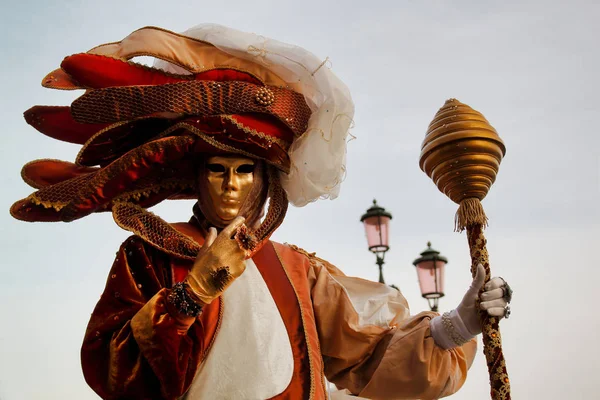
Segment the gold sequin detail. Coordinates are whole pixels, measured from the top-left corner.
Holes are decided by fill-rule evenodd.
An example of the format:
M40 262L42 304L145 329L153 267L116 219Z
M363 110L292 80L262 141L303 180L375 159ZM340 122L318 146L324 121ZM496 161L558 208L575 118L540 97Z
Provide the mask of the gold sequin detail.
M275 100L275 97L273 93L270 89L266 88L260 88L256 93L255 99L257 103L258 103L263 106L268 106L272 104Z

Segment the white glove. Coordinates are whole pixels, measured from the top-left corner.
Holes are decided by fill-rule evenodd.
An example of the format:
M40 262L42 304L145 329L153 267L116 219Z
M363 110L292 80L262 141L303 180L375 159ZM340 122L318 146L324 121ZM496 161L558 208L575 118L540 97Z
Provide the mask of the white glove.
M481 332L481 327L477 308L477 297L485 279L485 268L480 264L477 268L476 275L470 287L467 291L458 307L450 312L432 319L430 323L431 333L437 345L445 349L453 348L462 345ZM506 283L502 278L496 277L490 280L485 286L480 298L479 308L483 310L487 310L488 315L502 319L505 315L505 310L508 303L504 296L504 291L503 287Z

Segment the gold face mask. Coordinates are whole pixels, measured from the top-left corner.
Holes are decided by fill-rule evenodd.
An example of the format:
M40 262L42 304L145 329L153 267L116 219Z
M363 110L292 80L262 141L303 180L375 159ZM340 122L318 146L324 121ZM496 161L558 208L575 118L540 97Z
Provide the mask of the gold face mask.
M208 192L215 214L221 219L225 221L232 221L239 213L241 208L253 187L254 179L255 161L249 158L238 156L211 156L206 161L206 175Z

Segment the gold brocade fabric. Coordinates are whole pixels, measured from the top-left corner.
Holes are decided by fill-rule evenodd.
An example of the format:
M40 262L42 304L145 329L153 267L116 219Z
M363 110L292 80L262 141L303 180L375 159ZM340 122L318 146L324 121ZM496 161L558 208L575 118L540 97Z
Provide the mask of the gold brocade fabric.
M288 202L286 193L280 184L278 172L272 167L267 168L269 184L269 197L270 201L266 217L255 232L250 232L250 240L252 240L247 247L251 251L255 251L267 241L270 236L282 223L287 211L288 206Z
M266 87L246 82L236 81L194 81L148 86L113 87L91 90L73 102L72 111L75 120L82 123L109 123L134 119L140 117L169 112L178 114L203 116L214 115L227 115L257 112L271 114L285 124L298 136L306 131L311 112L302 95L286 89L275 87ZM261 94L267 92L272 96L264 100Z
M143 208L131 203L117 203L113 208L113 216L115 221L120 227L133 233L144 239L148 243L168 254L174 255L180 258L194 260L202 247L191 238L178 231L159 217Z
M194 193L193 168L193 161L185 158L186 154L191 152L196 139L190 136L179 136L153 141L138 147L107 166L92 173L82 175L42 188L20 202L15 203L11 209L12 215L19 219L36 222L38 215L35 209L30 209L31 205L40 206L41 210L53 211L52 220L69 222L94 212L110 210L114 201L130 201L148 207L154 205L169 196L187 189ZM174 176L176 170L178 175Z

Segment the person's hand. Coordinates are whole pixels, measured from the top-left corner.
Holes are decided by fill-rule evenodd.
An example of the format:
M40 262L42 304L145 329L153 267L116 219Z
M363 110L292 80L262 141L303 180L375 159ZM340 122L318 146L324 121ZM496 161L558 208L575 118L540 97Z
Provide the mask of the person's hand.
M217 235L216 228L210 228L204 244L197 257L186 279L195 297L203 303L208 304L221 295L232 282L245 271L245 252L239 246L234 237L238 229L246 220L242 217L237 217Z
M481 332L481 326L479 318L479 309L486 310L489 315L500 319L509 315L510 311L507 305L511 301L512 292L507 283L501 278L497 277L492 279L486 284L479 298L482 301L478 303L478 297L485 280L485 270L482 265L478 265L476 275L458 307L454 310L432 319L430 325L432 335L437 345L445 349L450 349L464 344Z
M479 311L477 308L477 297L485 279L485 268L480 264L477 268L476 275L470 287L466 293L457 309L459 315L468 331L474 336L481 333L481 325L479 319ZM504 295L510 292L510 288L502 278L496 277L490 280L485 286L483 291L480 296L479 308L487 311L489 315L501 319L505 317L508 312L507 306L510 299L510 294Z

